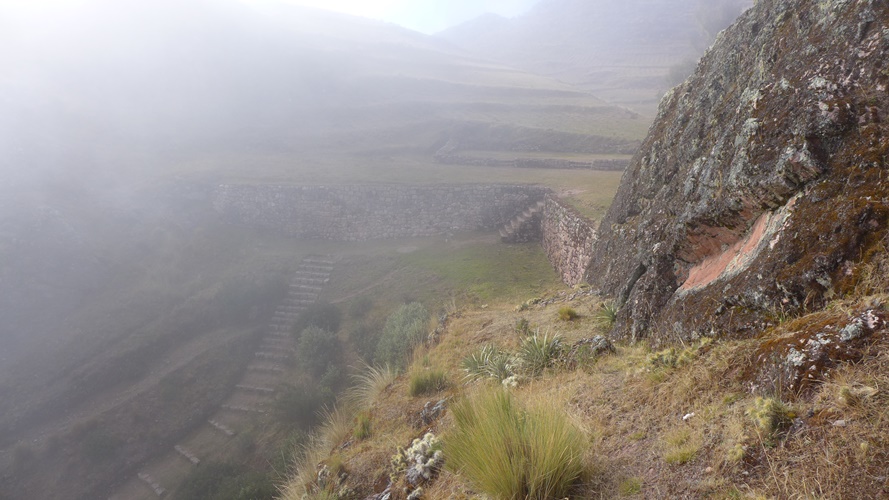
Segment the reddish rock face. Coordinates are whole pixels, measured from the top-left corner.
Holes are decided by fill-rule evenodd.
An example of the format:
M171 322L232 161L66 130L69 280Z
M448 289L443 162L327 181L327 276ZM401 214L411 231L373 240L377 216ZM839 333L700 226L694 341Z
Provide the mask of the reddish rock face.
M588 280L623 306L614 333L629 337L649 337L656 343L705 335L755 335L778 310L783 314L806 307L813 308L854 285L849 278L885 235L889 213L889 133L885 120L889 112L889 4L882 1L761 0L733 26L721 34L692 77L664 98L655 124L626 173L612 207L601 225Z

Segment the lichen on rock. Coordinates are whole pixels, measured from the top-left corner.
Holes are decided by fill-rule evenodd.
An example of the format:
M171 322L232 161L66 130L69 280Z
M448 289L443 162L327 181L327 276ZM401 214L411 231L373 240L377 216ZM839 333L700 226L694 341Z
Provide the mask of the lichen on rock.
M889 113L889 73L884 66L889 57L889 3L864 1L761 0L718 38L689 79L664 97L655 124L626 172L614 202L600 225L587 280L606 294L615 297L621 307L613 333L621 337L648 337L656 344L708 335L753 336L774 323L762 319L778 308L791 312L819 307L836 294L843 294L843 274L851 263L856 266L886 234L889 217L889 190L884 179L889 163L889 131L884 117Z

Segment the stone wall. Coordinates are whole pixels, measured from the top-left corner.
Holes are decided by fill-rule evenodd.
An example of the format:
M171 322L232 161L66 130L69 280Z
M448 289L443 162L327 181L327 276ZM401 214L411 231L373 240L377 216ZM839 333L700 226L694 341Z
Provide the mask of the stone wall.
M497 229L530 205L543 198L547 189L534 186L488 184L484 185L461 185L427 186L392 185L291 186L277 185L219 185L214 196L214 209L230 222L272 228L303 238L349 241L438 235L456 231Z
M552 195L547 194L545 198L542 223L543 247L551 263L565 283L571 286L584 282L587 269L592 259L592 248L597 236L594 223L580 214L571 206Z

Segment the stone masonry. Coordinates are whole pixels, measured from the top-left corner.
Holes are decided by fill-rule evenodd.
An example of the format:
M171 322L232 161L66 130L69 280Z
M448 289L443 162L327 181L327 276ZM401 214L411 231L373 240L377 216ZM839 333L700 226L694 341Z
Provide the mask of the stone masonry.
M456 231L493 230L505 224L528 207L543 198L547 189L535 186L487 184L437 186L395 185L295 186L275 185L222 185L217 188L214 200L214 209L230 222L272 228L297 237L341 241L349 241L438 235Z
M594 223L580 214L571 206L552 195L546 195L544 203L542 224L543 246L549 260L564 282L570 286L574 286L583 282L588 268L593 257L592 249L597 237Z

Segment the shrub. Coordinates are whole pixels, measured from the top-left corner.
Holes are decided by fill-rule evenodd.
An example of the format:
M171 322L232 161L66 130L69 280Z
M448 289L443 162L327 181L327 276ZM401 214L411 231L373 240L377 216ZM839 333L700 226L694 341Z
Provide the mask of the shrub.
M375 353L375 361L379 364L386 364L398 368L403 368L407 358L416 346L422 343L427 332L429 316L425 307L421 304L415 302L401 306L387 318L384 328Z
M604 331L610 331L615 323L619 309L614 302L608 302L602 303L595 315L595 321L597 326Z
M348 331L348 338L350 343L362 358L369 361L373 359L381 334L383 328L382 324L371 322L365 320L350 327Z
M547 333L542 337L536 334L523 339L517 355L519 365L524 373L530 376L538 376L547 368L553 365L557 359L561 356L563 349L561 338L557 335L550 338Z
M348 314L353 319L359 319L363 318L373 309L374 303L372 299L366 295L362 295L351 302L348 308Z
M191 472L177 491L177 497L198 500L261 500L266 499L270 500L276 497L277 489L271 479L263 474L248 470L240 466L227 463L210 462L202 464Z
M338 359L340 352L340 347L338 338L333 334L328 331L318 327L312 326L303 331L298 344L297 358L301 366L309 373L317 377L325 373L330 365L334 364Z
M298 315L292 330L295 336L299 337L307 328L314 327L335 333L339 331L342 314L338 307L329 303L320 302L309 306Z
M563 413L552 409L530 412L520 409L508 392L497 389L457 403L452 408L455 424L454 430L444 443L444 453L449 468L465 476L480 490L493 498L514 499L538 499L563 498L581 475L583 468L584 437L580 431L573 427Z
M295 425L304 429L308 429L317 423L319 410L333 401L333 393L327 388L319 388L316 384L308 385L289 386L275 403L275 409L279 419L285 423Z
M572 308L567 306L562 306L558 311L558 315L561 321L573 321L579 317L578 313Z
M444 390L448 387L448 382L446 374L443 370L435 368L418 370L410 376L409 385L409 395L412 397L434 393Z
M467 377L472 379L490 377L495 379L499 382L512 376L514 362L512 358L508 353L490 345L483 347L479 350L463 359L461 363L463 370L467 372Z

